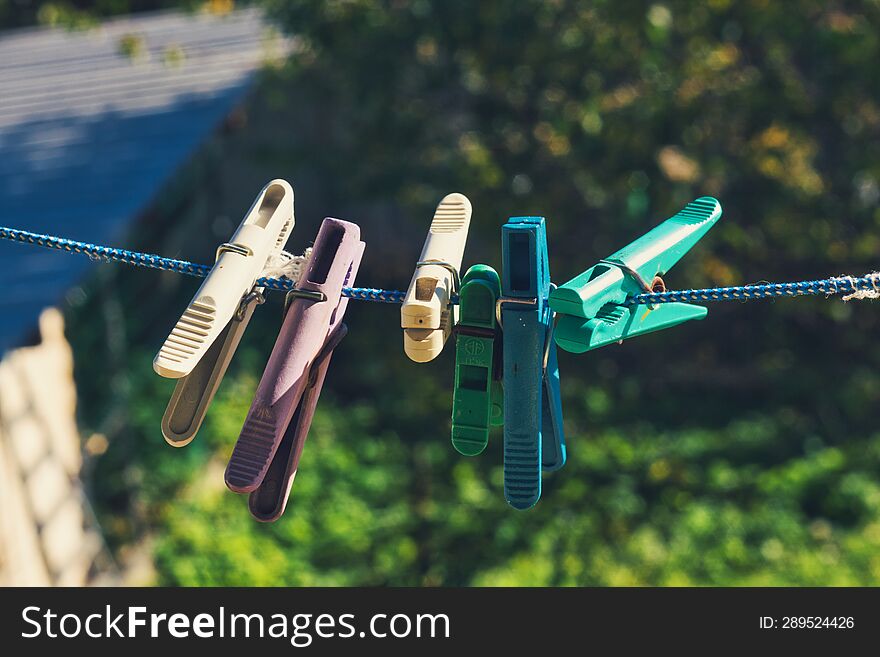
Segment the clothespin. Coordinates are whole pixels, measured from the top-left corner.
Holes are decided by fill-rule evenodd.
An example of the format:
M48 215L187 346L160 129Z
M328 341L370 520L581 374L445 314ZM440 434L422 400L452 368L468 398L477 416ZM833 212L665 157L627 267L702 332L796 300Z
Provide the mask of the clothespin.
M273 521L283 513L333 349L345 334L342 320L349 299L341 296L342 287L353 284L364 248L358 225L332 218L325 218L318 233L309 262L295 290L289 293L290 303L282 326L227 467L225 475L226 484L233 492L250 493L249 508L258 520Z
M455 324L455 310L451 299L458 290L460 269L472 212L471 204L463 194L454 193L446 196L437 207L423 248L401 309L401 326L404 330L404 349L407 356L415 362L427 362L439 355Z
M540 499L542 470L553 470L563 466L566 457L555 343L552 339L554 322L548 300L552 285L550 280L545 221L543 217L514 217L502 227L502 257L503 261L502 294L497 303L497 313L503 336L504 434L504 481L505 497L510 505L518 509L529 509Z
M154 370L162 377L179 379L162 420L162 431L168 444L179 447L188 444L195 436L256 307L264 302L263 290L254 285L269 260L280 254L295 223L293 207L294 193L289 183L276 178L263 188L232 238L218 248L214 266L162 346L153 363Z
M456 336L456 354L452 420L452 443L456 450L467 456L477 455L484 450L488 443L490 427L503 424L503 390L501 384L501 343L495 313L497 301L501 293L500 278L494 269L485 265L474 265L465 273L459 293L459 319L454 329Z
M686 303L659 304L655 307L642 304L630 307L622 305L631 296L645 292L666 290L662 277L691 249L721 217L722 211L718 201L710 197L703 197L691 202L681 211L646 234L552 292L550 296L550 305L560 316L556 332L556 343L567 351L580 353L639 335L667 328L692 319L703 319L708 312L706 308Z
M348 333L347 325L343 323L332 324L327 340L309 368L307 381L300 402L263 479L258 488L249 494L249 509L253 517L261 521L270 522L277 520L284 512L298 467L304 444L310 428L333 351Z

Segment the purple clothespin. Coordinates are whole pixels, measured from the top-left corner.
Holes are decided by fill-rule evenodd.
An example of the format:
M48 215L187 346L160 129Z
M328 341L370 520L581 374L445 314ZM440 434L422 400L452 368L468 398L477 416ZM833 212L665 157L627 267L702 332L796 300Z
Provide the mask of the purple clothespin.
M332 218L324 218L309 261L297 287L288 294L289 305L285 318L225 473L226 486L235 492L250 493L249 508L255 518L262 521L274 521L283 514L333 350L348 331L342 320L349 299L341 296L342 287L353 284L365 245L360 240L360 229L356 224Z

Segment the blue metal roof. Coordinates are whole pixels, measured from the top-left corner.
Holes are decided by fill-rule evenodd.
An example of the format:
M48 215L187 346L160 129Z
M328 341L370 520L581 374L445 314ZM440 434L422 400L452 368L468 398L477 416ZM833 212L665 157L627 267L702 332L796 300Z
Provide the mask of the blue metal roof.
M267 28L258 10L243 10L223 16L166 12L117 19L85 32L40 28L0 33L0 224L119 247L128 225L150 202L161 187L241 98L267 55ZM87 259L4 242L0 244L0 352L20 341L45 306L55 305L92 264ZM122 54L119 45L131 34L143 49L134 59Z

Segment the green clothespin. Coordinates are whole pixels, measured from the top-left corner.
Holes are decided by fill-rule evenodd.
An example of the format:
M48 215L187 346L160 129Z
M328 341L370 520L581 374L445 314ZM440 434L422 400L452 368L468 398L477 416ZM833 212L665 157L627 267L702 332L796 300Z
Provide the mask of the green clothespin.
M478 455L487 447L490 426L500 426L503 422L503 394L499 370L501 341L496 339L498 335L495 310L501 289L499 276L494 269L486 265L473 265L467 272L462 280L459 296L459 321L453 330L456 334L456 356L452 424L452 443L456 450L466 456Z
M666 290L661 277L691 249L721 217L722 211L718 201L710 197L702 197L690 203L680 212L608 258L551 292L549 305L560 316L555 335L556 343L567 351L580 353L639 335L673 326L692 319L703 319L708 312L706 308L686 303L661 304L656 307L644 305L629 306L623 305L627 298L645 292Z

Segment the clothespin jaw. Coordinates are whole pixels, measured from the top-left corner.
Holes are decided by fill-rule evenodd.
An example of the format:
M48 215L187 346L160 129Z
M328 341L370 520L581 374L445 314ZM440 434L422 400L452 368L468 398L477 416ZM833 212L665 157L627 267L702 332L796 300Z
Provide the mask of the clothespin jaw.
M437 207L430 228L401 309L401 326L404 330L404 350L408 357L415 362L427 362L439 355L455 324L454 308L451 303L453 295L457 292L458 278L472 213L470 201L462 194L454 193L446 196Z
M566 462L567 454L564 436L560 381L556 344L553 338L555 328L551 322L546 339L546 365L544 371L542 402L542 470L546 472L561 469Z
M268 488L257 495L257 505L266 519L275 514L265 501L266 496L286 495L296 471L298 454L309 430L314 409L309 406L316 403L323 381L322 373L316 379L315 368L329 360L334 333L343 318L348 299L341 296L343 286L354 281L364 248L358 225L327 217L321 225L310 259L295 290L290 292L294 300L290 305L227 467L225 477L227 487L238 493L252 493L265 484ZM277 458L286 465L276 464L284 476L266 477ZM279 450L291 425L295 430L288 444L293 450Z
M200 426L257 305L263 303L262 289L253 286L270 258L280 253L294 226L293 190L287 181L276 179L263 188L230 241L219 248L215 265L168 337L154 360L154 370L162 376L178 380L162 420L162 431L167 443L181 448L193 440Z
M455 328L456 342L455 382L453 396L452 429L452 443L456 450L467 457L481 453L487 445L491 426L503 424L503 395L499 372L501 346L496 319L496 305L501 293L500 278L494 269L485 265L475 265L469 268L463 279L459 295L459 320Z
M560 315L555 338L558 345L568 351L579 353L636 336L670 327L692 319L700 319L706 316L707 309L684 303L665 304L656 308L640 305L629 307L624 305L627 298L641 293L665 289L661 276L665 275L708 231L720 219L722 212L719 202L712 197L702 197L690 203L681 211L624 248L553 291L550 296L550 306Z
M548 298L551 288L545 222L543 217L514 217L502 227L502 296L497 300L503 335L504 431L504 481L505 497L510 505L518 509L529 509L540 499L542 470L560 467L565 459L564 439L555 350L552 341L553 320Z
M675 326L689 320L704 319L709 312L705 307L684 303L661 304L652 310L643 304L629 308L624 306L609 304L601 309L595 318L588 319L561 315L556 331L556 342L561 348L573 353L581 353L614 343L619 343L626 339Z
M320 394L333 352L348 332L347 324L341 323L329 333L325 344L310 366L307 384L299 404L260 486L249 495L248 506L253 517L262 522L273 522L283 515L295 477L307 435L312 422Z
M188 375L178 379L161 422L161 429L167 443L175 447L183 447L193 440L207 414L207 410L223 378L231 360L257 305L264 303L264 298L261 293L256 292L243 299L239 310L193 369Z

